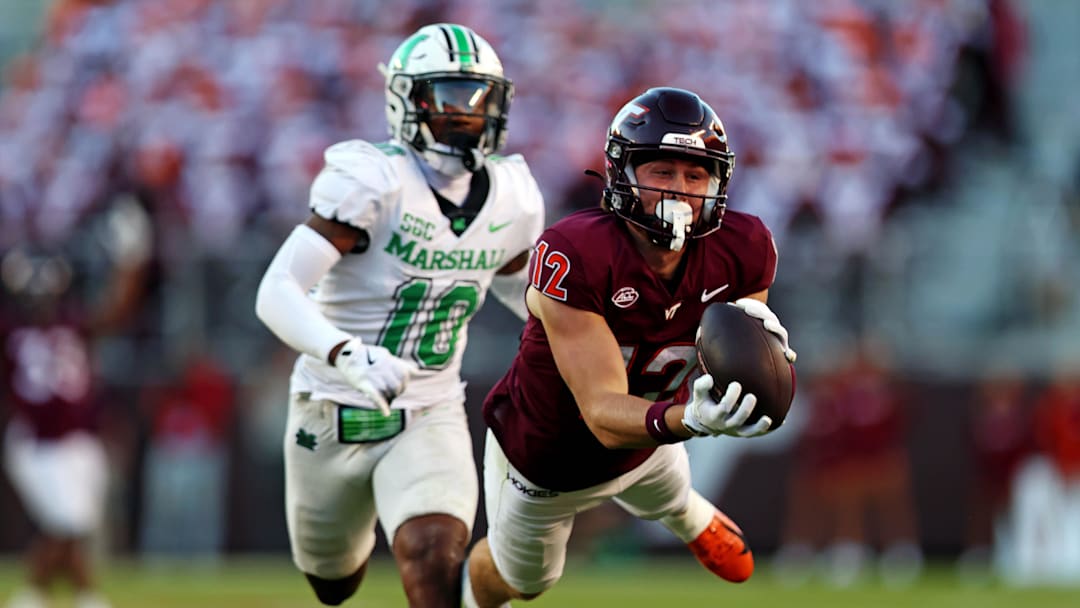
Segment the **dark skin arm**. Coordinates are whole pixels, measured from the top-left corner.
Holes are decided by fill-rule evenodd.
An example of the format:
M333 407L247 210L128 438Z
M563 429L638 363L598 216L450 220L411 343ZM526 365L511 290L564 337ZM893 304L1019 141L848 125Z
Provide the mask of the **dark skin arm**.
M148 263L143 262L136 264L122 264L114 268L102 300L93 317L89 320L87 329L94 335L103 335L118 330L134 313L142 302L148 269Z

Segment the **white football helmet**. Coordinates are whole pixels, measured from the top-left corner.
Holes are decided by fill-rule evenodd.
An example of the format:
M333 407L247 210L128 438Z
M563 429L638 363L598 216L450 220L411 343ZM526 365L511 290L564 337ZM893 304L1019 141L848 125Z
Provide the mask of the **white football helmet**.
M413 147L434 169L449 175L478 170L483 164L485 156L498 150L505 144L507 115L513 93L512 83L503 77L503 66L491 45L468 27L454 24L441 23L422 27L402 43L393 54L388 65L379 64L379 68L386 78L386 112L391 136Z

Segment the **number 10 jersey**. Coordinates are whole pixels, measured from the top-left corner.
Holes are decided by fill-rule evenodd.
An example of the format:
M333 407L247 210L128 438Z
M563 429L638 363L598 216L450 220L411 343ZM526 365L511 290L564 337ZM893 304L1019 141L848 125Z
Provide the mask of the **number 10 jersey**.
M461 360L467 341L467 324L483 303L495 271L532 246L543 227L544 207L541 194L522 156L489 157L481 175L473 177L473 192L461 208L442 206L429 186L414 154L395 142L374 144L354 139L331 146L325 154L326 166L312 184L310 206L314 214L359 228L367 234L366 250L345 253L313 290L311 296L334 326L361 338L365 343L384 346L394 355L415 362L420 369L391 407L405 409L464 399L464 386L460 379ZM345 404L368 406L372 403L327 362L302 353L291 376L291 391L311 393L311 399L325 399ZM486 182L487 196L474 200Z

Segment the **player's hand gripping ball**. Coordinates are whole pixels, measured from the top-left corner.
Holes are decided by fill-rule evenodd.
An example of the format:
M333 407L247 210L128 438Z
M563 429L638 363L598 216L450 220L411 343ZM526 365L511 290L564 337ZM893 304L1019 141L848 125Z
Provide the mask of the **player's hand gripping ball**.
M771 431L780 426L789 411L795 393L795 370L786 357L784 345L775 334L765 329L762 321L745 313L740 307L727 303L719 302L709 306L703 314L697 335L696 346L699 362L703 370L714 378L714 387L710 394L718 402L731 382L736 381L742 385L744 394L751 393L757 397L757 403L746 424L751 424L766 414L772 419Z

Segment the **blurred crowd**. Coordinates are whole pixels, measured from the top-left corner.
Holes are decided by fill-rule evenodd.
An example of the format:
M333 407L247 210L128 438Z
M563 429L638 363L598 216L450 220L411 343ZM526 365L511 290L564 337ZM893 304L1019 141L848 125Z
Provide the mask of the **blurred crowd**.
M1020 18L1005 0L674 0L663 2L600 0L396 0L391 8L382 0L55 0L37 46L7 65L0 97L0 254L20 241L91 243L115 262L135 256L147 265L138 311L130 312L120 340L104 338L95 345L95 370L104 380L102 424L113 472L111 524L118 545L150 551L197 553L234 549L281 549L283 537L265 531L281 519L280 456L284 383L293 357L257 326L252 314L255 284L280 238L307 215L307 191L326 146L341 139L385 139L383 78L376 69L407 33L428 22L467 23L496 47L517 90L510 116L508 151L525 153L547 199L549 218L598 203L598 184L581 171L600 168L606 123L621 104L651 85L673 85L698 91L724 120L738 158L729 204L764 217L784 250L786 230L808 216L819 224L830 248L856 253L871 247L891 209L947 177L943 159L972 127L1011 137L1007 90L1023 55ZM800 375L800 399L810 421L797 436L782 528L772 543L794 562L820 553L831 581L848 585L875 552L907 573L917 572L927 546L1036 570L1052 557L1060 570L1080 576L1080 531L1050 532L1047 527L1066 520L1080 524L1080 382L1069 368L1046 380L994 372L980 386L920 386L870 350L857 349ZM959 532L936 529L918 516L953 498L976 515ZM512 345L515 328L469 336L477 352L495 341ZM944 472L942 479L971 481L968 488L939 488L916 472ZM1019 503L1013 482L1037 488L1022 494L1042 498ZM0 526L0 544L9 548L22 538ZM1041 551L1054 538L1061 539L1058 553ZM108 269L86 269L90 284ZM815 314L810 298L790 299ZM14 315L2 302L0 326ZM0 500L4 523L15 508ZM798 249L784 263L798 268ZM483 397L479 381L469 399Z
M777 2L686 0L671 3L550 1L402 0L389 10L378 0L234 0L58 0L51 9L40 45L8 66L0 109L0 245L28 232L46 238L62 236L117 189L137 193L167 233L182 231L185 254L193 244L213 254L225 253L250 230L284 231L305 214L306 193L328 143L347 138L384 139L383 82L375 66L386 59L403 34L431 21L467 22L496 46L518 91L511 115L509 149L527 154L556 218L564 210L596 204L595 187L581 178L582 168L599 168L605 124L617 107L649 86L664 84L694 89L713 104L729 130L740 163L731 190L733 205L762 216L780 235L793 215L808 208L820 216L843 247L863 248L875 234L882 215L902 190L918 187L934 177L935 152L961 134L969 118L952 93L956 67L964 48L1010 54L1013 17L998 0L962 0Z

